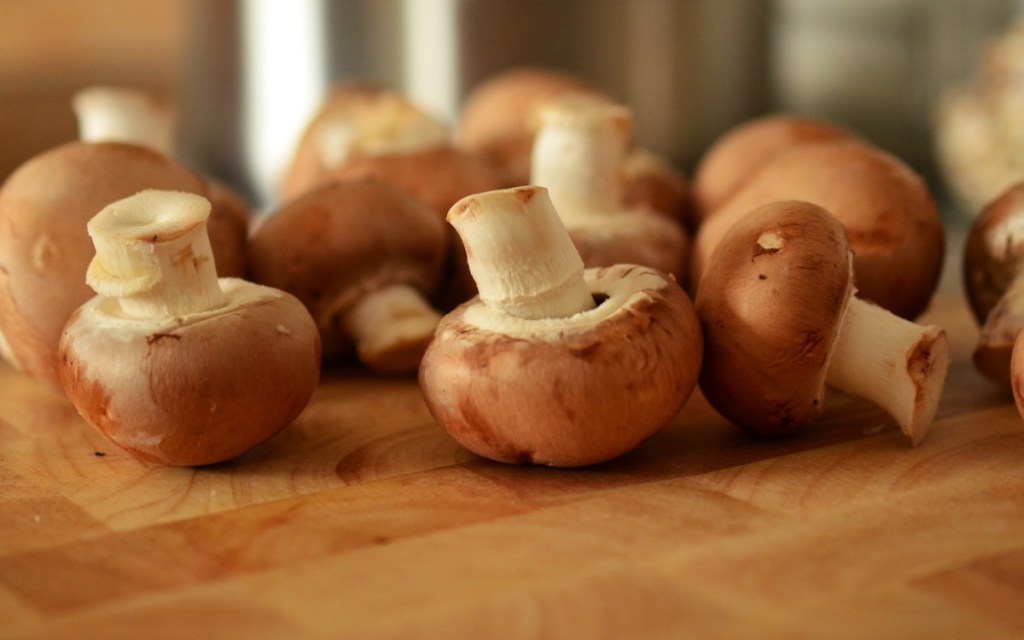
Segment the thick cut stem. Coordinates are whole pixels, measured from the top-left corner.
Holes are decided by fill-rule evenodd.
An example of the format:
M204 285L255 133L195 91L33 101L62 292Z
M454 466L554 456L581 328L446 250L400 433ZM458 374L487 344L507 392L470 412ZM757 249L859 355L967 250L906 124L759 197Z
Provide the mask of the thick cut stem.
M903 319L878 306L854 297L850 299L831 358L826 378L827 384L853 395L873 402L893 417L912 444L918 444L927 432L935 415L949 365L948 340L944 331L936 325L922 326Z
M460 235L465 246L471 274L476 282L481 300L487 305L517 317L527 319L568 317L597 306L583 279L583 264L545 189L540 187L520 187L513 189L493 191L467 197L455 204L446 217Z
M144 92L130 89L106 87L94 87L78 92L73 99L73 108L78 119L80 140L91 143L108 142L119 142L149 147L169 157L173 153L175 127L173 111L169 105Z
M345 328L354 341L361 361L377 371L386 372L406 372L415 370L426 348L441 317L429 304L415 288L397 283L369 293L356 303L344 317Z
M538 114L539 129L534 142L531 161L531 183L546 187L557 211L569 225L594 213L607 213L621 209L624 190L624 167L631 130L631 116L627 108L588 96L573 96L547 104Z
M124 314L137 317L176 317L210 310L223 306L224 302L206 229L211 206L206 199L194 194L149 190L110 204L98 213L86 226L96 248L96 254L87 271L86 282L100 295L118 299Z

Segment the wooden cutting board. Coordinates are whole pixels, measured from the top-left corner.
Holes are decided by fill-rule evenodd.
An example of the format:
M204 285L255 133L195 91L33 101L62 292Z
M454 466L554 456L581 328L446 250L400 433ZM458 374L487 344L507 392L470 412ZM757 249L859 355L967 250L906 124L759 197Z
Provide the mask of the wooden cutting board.
M746 436L715 415L698 395L667 428L635 452L605 465L575 471L506 466L477 459L450 440L428 415L414 380L328 374L308 408L291 428L238 461L204 469L163 468L135 462L80 421L70 403L6 367L0 373L0 637L116 637L323 638L411 637L736 638L1019 638L1024 636L1024 424L1009 398L975 374L968 359L977 331L958 294L941 294L926 319L943 324L952 337L955 358L937 421L924 443L911 449L881 412L860 401L833 394L825 417L800 437L771 441Z

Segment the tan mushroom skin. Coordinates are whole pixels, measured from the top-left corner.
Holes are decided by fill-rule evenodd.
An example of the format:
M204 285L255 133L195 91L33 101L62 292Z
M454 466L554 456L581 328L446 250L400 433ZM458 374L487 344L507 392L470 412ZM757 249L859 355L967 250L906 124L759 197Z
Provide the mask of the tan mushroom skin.
M471 196L453 207L449 217L467 245L471 268L480 288L480 298L465 303L442 320L420 367L420 384L431 413L456 440L479 455L502 462L574 467L601 462L628 452L669 422L686 402L696 383L703 342L692 304L678 285L661 271L629 264L585 271L542 188L526 187Z
M211 205L200 196L175 192L147 191L109 205L89 222L98 253L89 268L89 283L99 294L73 313L61 337L59 376L70 399L87 422L138 459L172 465L206 465L236 457L278 432L296 418L312 395L319 377L320 342L315 323L299 301L286 293L233 278L217 279L205 226Z

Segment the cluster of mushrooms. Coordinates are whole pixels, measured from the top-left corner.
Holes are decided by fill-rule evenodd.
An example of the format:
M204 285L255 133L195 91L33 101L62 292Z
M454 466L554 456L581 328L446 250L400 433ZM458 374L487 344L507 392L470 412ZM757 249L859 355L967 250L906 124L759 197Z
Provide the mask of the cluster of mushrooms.
M301 135L274 209L257 218L231 188L191 171L172 158L173 115L165 105L130 89L96 88L75 98L82 138L30 159L0 187L0 351L12 365L67 395L87 422L138 458L174 465L201 465L231 459L293 422L314 393L323 363L356 361L374 373L417 375L430 414L463 446L491 460L558 466L597 464L630 451L673 419L697 387L724 417L755 434L780 435L796 432L823 411L827 386L867 399L889 413L912 444L921 441L934 418L950 359L943 329L913 323L932 298L942 262L944 235L938 211L923 181L903 163L835 125L782 114L744 123L711 146L690 183L664 159L632 142L632 111L582 80L543 69L513 69L485 81L468 96L454 131L397 92L364 83L342 84L329 95ZM1009 355L989 353L1015 337L1024 318L1014 262L1024 248L1005 212L1024 199L1024 187L981 218L978 245L1003 250L992 260L968 254L968 281L980 284L970 302L992 325L981 362L1009 378Z

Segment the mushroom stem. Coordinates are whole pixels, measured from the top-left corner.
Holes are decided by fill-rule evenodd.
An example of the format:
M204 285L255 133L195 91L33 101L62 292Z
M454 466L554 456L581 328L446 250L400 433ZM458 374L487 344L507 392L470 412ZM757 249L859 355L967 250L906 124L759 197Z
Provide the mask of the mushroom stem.
M470 272L476 282L481 300L487 305L519 318L532 319L567 317L595 308L596 304L583 279L584 266L544 187L529 186L481 193L460 200L449 211L447 218L461 237L466 250Z
M826 376L827 384L850 394L873 402L893 417L912 444L917 445L928 431L935 414L949 364L948 339L943 329L935 325L922 326L903 319L874 304L851 296L836 340Z
M78 121L81 141L89 143L116 142L134 144L151 148L167 156L171 156L173 151L175 126L173 110L167 104L144 92L132 89L108 87L94 87L78 92L73 98L72 104Z
M124 314L135 317L176 317L206 311L223 306L224 298L219 284L206 226L211 207L205 198L189 193L148 190L110 204L90 220L87 227L97 252L87 270L86 281L99 295L117 299Z
M414 287L402 284L393 284L371 292L360 299L345 315L343 320L346 330L354 340L361 361L377 371L388 372L403 372L415 369L441 317Z
M616 211L621 208L624 192L625 161L631 132L631 116L628 109L597 98L586 96L574 96L548 104L539 113L539 129L534 142L531 161L531 183L546 187L557 211L568 224L595 213Z

